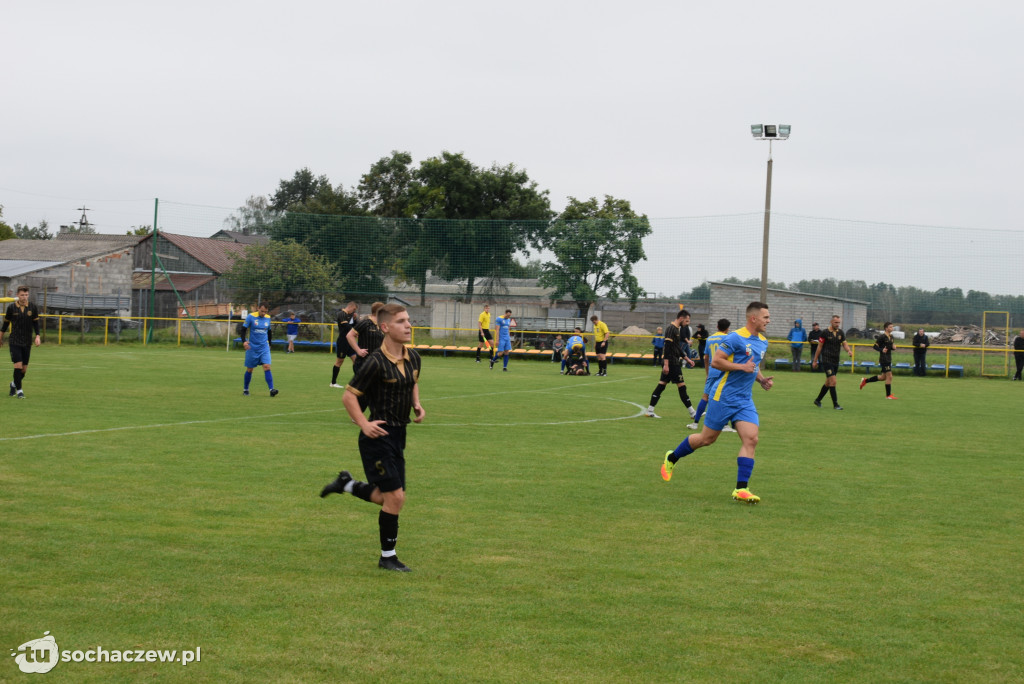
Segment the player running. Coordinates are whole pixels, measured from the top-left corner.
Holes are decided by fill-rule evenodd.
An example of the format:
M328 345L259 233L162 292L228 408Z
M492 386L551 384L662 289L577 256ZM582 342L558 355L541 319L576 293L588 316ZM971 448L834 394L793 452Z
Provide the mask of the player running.
M885 322L883 333L877 337L873 349L879 352L879 364L882 370L878 375L867 378L861 380L859 389L863 389L866 384L881 381L885 381L885 399L894 400L898 399L892 393L892 354L895 348L892 332L894 328L893 322Z
M737 459L737 481L732 496L735 500L753 504L761 500L747 488L754 465L754 456L759 434L759 417L751 395L753 382L757 382L766 390L770 390L774 379L761 374L760 365L768 347L767 338L763 335L770 321L767 304L756 301L748 305L746 311L746 327L728 334L719 344L710 363L722 373L713 385L703 430L686 438L672 451L666 452L660 473L665 481L670 481L676 463L697 449L714 443L726 425L732 423L741 438L741 445Z

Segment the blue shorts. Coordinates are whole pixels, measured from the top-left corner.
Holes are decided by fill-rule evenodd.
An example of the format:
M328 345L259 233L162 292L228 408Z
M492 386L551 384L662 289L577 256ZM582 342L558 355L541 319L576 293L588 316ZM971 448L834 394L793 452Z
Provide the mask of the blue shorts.
M510 339L500 340L499 341L496 346L496 352L500 353L502 352L511 351L512 348Z
M271 365L270 348L257 349L251 348L246 350L245 359L245 368L255 368L262 365Z
M721 376L719 375L716 377L709 376L706 381L704 387L703 394L711 396L713 387L715 383L719 380Z
M720 431L728 424L743 421L759 425L759 417L753 401L738 405L728 405L721 402L712 400L708 405L704 420L705 426L716 431Z

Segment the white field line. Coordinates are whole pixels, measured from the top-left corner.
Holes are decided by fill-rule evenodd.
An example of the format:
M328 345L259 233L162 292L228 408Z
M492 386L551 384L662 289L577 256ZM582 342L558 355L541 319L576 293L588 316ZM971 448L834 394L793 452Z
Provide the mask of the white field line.
M244 416L236 416L213 419L112 427L53 433L43 433L13 437L0 437L0 443L36 439L70 437L83 435L124 431L169 428L257 419L261 420L344 411L342 407L330 409ZM547 426L590 423L631 419L641 416L645 407L629 401L607 397L600 398L625 403L638 408L638 413L618 417L536 422L468 423L437 423L425 422L420 426L444 427L528 426L526 425ZM458 399L463 399L524 393L547 393L567 388L584 389L599 388L612 383L638 379L628 378L582 387L573 384L573 379L569 377L567 386L525 390L511 390L455 396L437 397L422 401L429 408L429 402Z

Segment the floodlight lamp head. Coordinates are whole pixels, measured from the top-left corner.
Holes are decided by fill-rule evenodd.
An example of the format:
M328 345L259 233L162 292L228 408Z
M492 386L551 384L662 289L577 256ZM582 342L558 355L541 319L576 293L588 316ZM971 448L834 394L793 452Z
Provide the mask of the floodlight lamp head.
M791 130L791 125L771 124L756 124L751 126L752 138L759 140L785 140L790 136Z

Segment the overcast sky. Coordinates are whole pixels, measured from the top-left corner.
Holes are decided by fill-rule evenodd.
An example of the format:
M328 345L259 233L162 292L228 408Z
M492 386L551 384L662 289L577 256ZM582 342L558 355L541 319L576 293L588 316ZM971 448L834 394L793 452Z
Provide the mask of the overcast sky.
M572 197L614 195L653 219L763 212L768 143L752 141L748 126L759 122L792 124L792 139L774 145L773 210L780 213L871 222L960 227L1020 243L1024 202L1021 181L1024 51L1024 3L828 2L513 2L217 2L60 2L5 3L1 22L0 197L6 223L74 223L84 202L99 232L123 233L130 226L152 223L153 199L234 209L254 194L268 194L302 166L352 187L373 162L397 149L411 152L415 163L446 150L461 152L478 165L515 163L547 190L557 211ZM664 256L665 234L647 247ZM671 294L674 285L649 282L648 287ZM884 239L868 253L885 256ZM925 253L918 263L931 274Z

